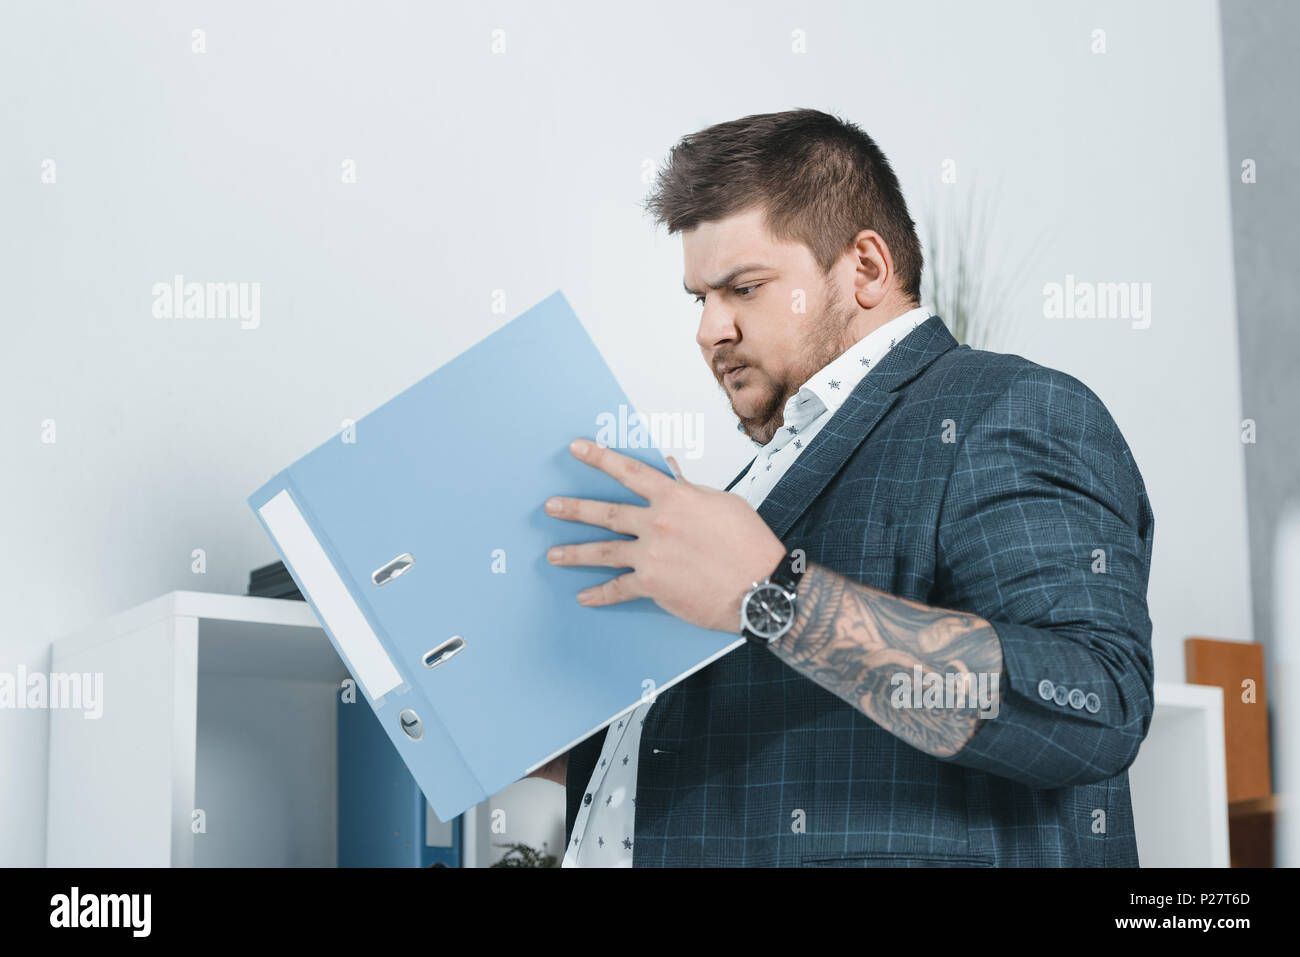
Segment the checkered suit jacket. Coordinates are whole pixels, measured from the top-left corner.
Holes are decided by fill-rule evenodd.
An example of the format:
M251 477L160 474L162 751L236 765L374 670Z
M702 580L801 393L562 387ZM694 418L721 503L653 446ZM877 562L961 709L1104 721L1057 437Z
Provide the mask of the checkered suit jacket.
M1001 708L957 755L943 760L917 751L765 650L744 646L660 694L645 722L639 755L634 841L634 866L1137 866L1137 855L1127 773L1150 724L1153 668L1146 596L1154 520L1141 475L1118 428L1100 399L1076 378L1016 356L959 347L939 317L931 317L887 354L804 451L757 511L788 547L858 582L937 607L969 611L991 622L1000 639L1004 661ZM569 752L566 841L603 740L602 731Z

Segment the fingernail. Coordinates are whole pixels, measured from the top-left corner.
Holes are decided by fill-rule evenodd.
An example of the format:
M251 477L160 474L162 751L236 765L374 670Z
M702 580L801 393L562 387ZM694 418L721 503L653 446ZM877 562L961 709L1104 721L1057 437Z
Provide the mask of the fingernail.
M553 498L546 501L544 506L546 511L551 514L556 514L560 511L561 505L558 499Z
M577 439L571 442L570 448L573 453L580 456L585 456L589 450L590 444L587 440L581 439Z
M553 547L547 551L547 560L553 563L559 560L562 554L560 547Z

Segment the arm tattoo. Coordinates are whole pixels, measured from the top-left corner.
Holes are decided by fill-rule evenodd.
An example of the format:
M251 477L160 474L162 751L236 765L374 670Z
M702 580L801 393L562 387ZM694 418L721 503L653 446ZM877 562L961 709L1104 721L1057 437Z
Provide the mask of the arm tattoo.
M998 636L989 622L973 614L931 607L865 586L819 565L810 563L799 584L796 618L789 632L771 648L788 665L855 707L891 733L920 750L941 758L958 753L974 735L981 722L997 714L1003 660Z

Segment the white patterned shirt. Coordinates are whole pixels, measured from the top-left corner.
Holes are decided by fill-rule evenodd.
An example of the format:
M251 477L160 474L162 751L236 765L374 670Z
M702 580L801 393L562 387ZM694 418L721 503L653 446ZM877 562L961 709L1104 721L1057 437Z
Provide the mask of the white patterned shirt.
M915 308L875 329L810 378L784 406L783 425L766 445L753 444L759 449L749 472L731 489L757 509L797 457L806 448L861 381L894 345L932 315L927 308ZM650 700L610 724L602 752L579 805L571 837L561 867L632 867L636 785L641 729L654 700Z

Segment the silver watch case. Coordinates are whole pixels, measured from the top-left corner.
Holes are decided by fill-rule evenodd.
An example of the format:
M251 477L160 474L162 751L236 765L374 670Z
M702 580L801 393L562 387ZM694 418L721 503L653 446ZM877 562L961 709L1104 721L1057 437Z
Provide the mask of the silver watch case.
M796 593L770 580L755 582L742 600L740 613L741 633L755 637L770 644L778 640L788 632L794 622Z

